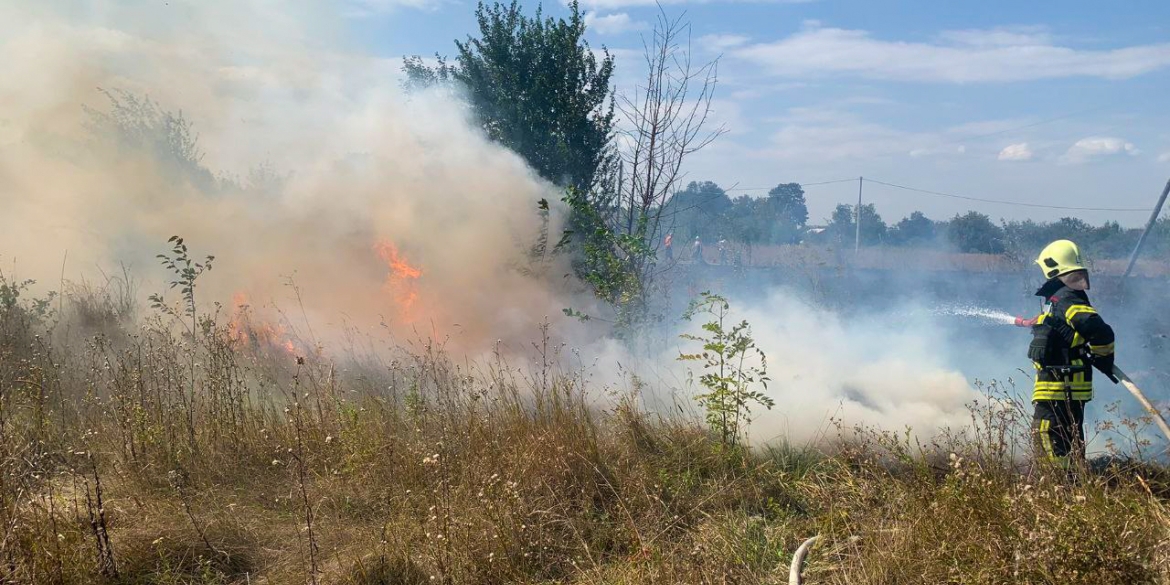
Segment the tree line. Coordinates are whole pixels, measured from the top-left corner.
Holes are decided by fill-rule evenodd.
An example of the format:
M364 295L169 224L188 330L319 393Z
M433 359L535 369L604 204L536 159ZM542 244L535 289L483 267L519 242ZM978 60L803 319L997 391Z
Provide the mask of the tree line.
M918 210L892 224L887 224L872 204L862 205L861 222L861 245L866 246L882 245L896 247L940 248L963 253L1006 254L1028 258L1056 239L1070 239L1076 242L1093 258L1112 259L1128 257L1136 244L1143 228L1121 226L1116 220L1094 225L1075 217L1063 217L1053 221L1017 220L995 220L987 214L972 210L935 221ZM838 204L822 233L810 235L809 242L854 242L856 226L856 205ZM1170 221L1164 218L1156 221L1147 244L1147 252L1153 254L1170 252Z
M838 204L822 225L811 226L803 189L799 183L781 183L762 196L741 195L733 198L713 181L696 181L674 194L666 204L668 223L674 242L688 242L698 238L705 243L723 240L739 244L750 250L753 246L803 244L833 246L853 246L857 237L857 205ZM1077 218L1065 217L1049 222L1029 220L995 220L989 215L973 210L944 219L931 219L918 210L893 223L887 223L871 202L861 206L860 245L941 249L965 253L1004 254L1030 254L1056 239L1073 239L1095 258L1123 258L1129 255L1140 236L1141 228L1124 228L1115 220L1095 226ZM1170 220L1162 219L1155 224L1148 242L1151 253L1170 251Z

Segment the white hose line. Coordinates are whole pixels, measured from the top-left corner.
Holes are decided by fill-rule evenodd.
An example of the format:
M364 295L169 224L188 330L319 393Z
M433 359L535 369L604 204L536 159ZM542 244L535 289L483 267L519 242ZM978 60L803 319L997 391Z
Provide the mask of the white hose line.
M1144 408L1151 416L1166 438L1170 442L1170 426L1162 415L1148 400L1132 380L1118 367L1114 365L1113 374ZM812 546L820 539L820 534L805 540L794 552L789 574L789 585L803 585L802 568Z
M788 585L803 585L801 573L804 562L811 548L819 539L821 535L817 535L806 540L799 546L795 552L790 567L789 578Z
M1152 417L1154 421L1166 437L1170 442L1170 426L1160 413L1147 399L1141 391L1136 385L1120 368L1115 365L1113 369L1113 374L1121 383L1141 404L1144 408Z

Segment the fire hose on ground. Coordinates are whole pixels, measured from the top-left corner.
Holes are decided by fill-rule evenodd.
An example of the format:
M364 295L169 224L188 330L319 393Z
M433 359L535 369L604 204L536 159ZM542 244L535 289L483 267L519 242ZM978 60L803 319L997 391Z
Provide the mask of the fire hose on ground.
M1166 438L1170 442L1170 426L1161 414L1145 396L1141 390L1123 370L1114 365L1112 372L1114 377L1143 407L1145 411L1149 414ZM812 546L820 539L820 534L806 540L794 551L789 573L789 585L803 585L802 572L803 566Z
M1125 373L1125 372L1115 365L1113 369L1113 374L1122 386L1126 388L1143 407L1146 411L1153 419L1168 441L1170 441L1170 428L1165 419L1157 409L1153 406L1134 382Z
M804 561L813 545L819 540L820 536L818 535L805 540L797 549L794 554L790 565L789 580L789 585L802 585L802 569Z

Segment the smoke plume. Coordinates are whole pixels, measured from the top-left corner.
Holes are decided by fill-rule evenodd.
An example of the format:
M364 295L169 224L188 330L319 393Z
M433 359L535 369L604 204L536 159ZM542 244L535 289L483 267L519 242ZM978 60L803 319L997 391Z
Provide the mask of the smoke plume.
M550 218L537 211L540 199L558 200L557 189L537 178L517 155L486 140L457 100L435 93L404 96L399 89L398 62L348 49L340 34L345 24L333 3L228 1L152 3L89 2L58 5L20 0L0 6L0 49L7 67L0 86L0 253L5 270L55 289L63 264L66 279L100 279L100 273L125 263L149 291L164 289L166 276L154 258L171 235L183 235L195 255L215 254L214 268L199 284L200 303L284 307L325 337L344 323L371 330L383 324L395 335L445 339L473 356L488 351L502 338L522 347L537 335L537 324L567 306L588 308L559 258L531 253L542 232L557 240L556 205ZM779 291L760 302L738 305L768 355L777 409L761 414L752 432L757 438L808 437L825 428L829 417L923 430L961 422L973 391L964 376L949 366L941 333L845 319ZM687 375L672 348L646 363L660 405ZM610 340L591 340L578 354L601 370L637 369L638 360ZM555 335L584 339L581 325L561 317Z
M0 255L20 276L56 284L63 260L67 279L96 278L96 271L127 263L148 289L161 290L165 274L153 259L171 235L183 235L195 255L215 254L214 268L199 284L203 302L294 305L294 282L311 322L387 324L396 334L434 336L473 348L533 331L533 323L561 308L548 275L565 271L527 254L543 229L556 233L555 219L540 216L538 201L557 198L555 189L535 177L518 156L485 140L456 101L432 93L406 97L398 90L397 62L346 52L329 38L342 23L308 3L265 7L263 2L207 2L129 7L111 2L88 11L48 8L34 1L0 7L2 50L9 73L0 82ZM196 134L183 135L185 120Z
M750 307L743 316L752 323L763 324L755 328L757 342L767 352L769 363L780 365L772 370L775 410L759 412L757 435L763 441L781 436L808 437L827 430L830 416L847 423L863 422L893 429L913 428L925 434L946 426L957 428L969 421L966 405L977 396L969 380L949 363L951 356L941 350L949 345L944 333L925 315L893 324L885 311L874 318L848 319L811 305L780 290L758 306Z

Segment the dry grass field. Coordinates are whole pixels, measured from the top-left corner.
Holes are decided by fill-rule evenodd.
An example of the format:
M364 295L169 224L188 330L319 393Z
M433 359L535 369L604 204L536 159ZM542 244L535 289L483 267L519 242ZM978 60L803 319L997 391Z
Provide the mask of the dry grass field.
M841 426L818 444L724 447L694 416L648 412L639 405L637 380L616 399L598 400L584 377L538 359L515 365L502 358L467 365L424 341L389 358L358 355L330 358L325 351L288 349L254 324L205 314L191 334L162 316L135 320L133 303L112 291L77 289L47 303L30 301L17 284L4 282L0 302L0 577L5 583L328 583L332 584L517 583L786 583L792 551L807 536L822 535L805 568L807 583L1170 583L1170 513L1161 469L1138 463L1083 471L1075 483L1056 470L1029 466L1016 451L1026 422L1017 410L972 404L973 425L923 445L903 434Z

